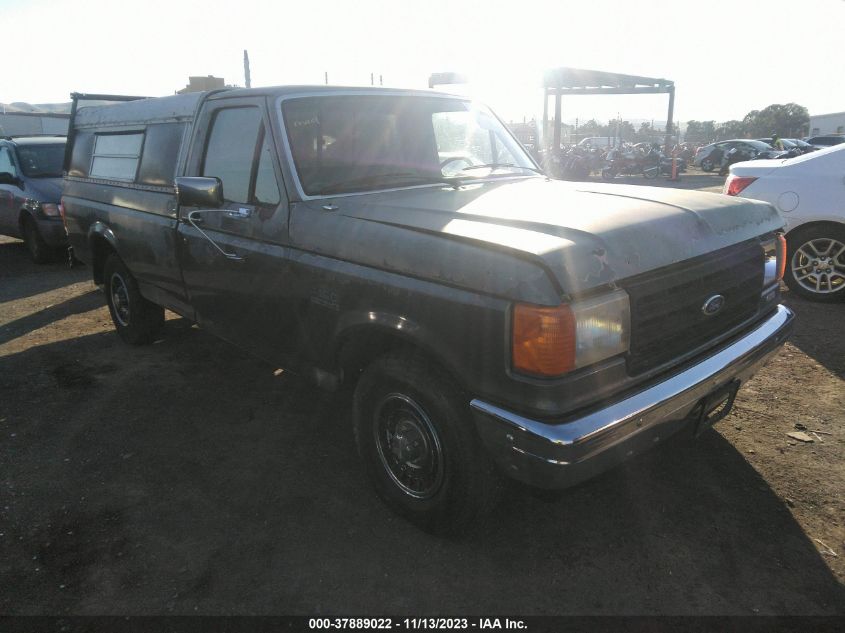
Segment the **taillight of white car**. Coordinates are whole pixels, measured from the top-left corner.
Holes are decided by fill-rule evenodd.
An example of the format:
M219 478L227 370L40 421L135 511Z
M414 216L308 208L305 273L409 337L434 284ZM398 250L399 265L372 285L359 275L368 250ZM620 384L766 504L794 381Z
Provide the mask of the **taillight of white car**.
M723 193L728 195L735 196L739 195L741 192L757 179L756 177L744 177L731 174L726 180L723 189Z

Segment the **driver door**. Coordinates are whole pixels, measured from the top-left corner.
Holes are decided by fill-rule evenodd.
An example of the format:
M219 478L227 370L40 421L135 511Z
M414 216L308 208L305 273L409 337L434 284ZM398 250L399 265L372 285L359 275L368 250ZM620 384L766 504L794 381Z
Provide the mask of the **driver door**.
M180 261L187 292L202 327L271 361L281 361L291 346L291 312L288 305L289 256L287 242L288 207L273 139L262 98L213 100L198 122L203 134L198 134L185 175L219 178L222 184L224 203L220 208L202 209L186 206L179 210Z

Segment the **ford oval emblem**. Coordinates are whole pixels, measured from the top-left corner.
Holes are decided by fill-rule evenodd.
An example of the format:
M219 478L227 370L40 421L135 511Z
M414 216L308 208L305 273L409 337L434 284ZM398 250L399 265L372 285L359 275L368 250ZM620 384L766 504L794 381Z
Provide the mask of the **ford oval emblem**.
M706 316L711 316L719 312L723 307L726 300L723 295L718 294L708 298L703 305L701 309Z

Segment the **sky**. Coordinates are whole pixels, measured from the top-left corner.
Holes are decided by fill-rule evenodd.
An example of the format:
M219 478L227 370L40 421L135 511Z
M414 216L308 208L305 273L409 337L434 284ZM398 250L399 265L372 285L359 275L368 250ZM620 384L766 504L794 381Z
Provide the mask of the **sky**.
M666 78L676 82L675 121L741 119L748 111L776 103L798 102L815 114L845 111L845 55L842 51L845 0L588 0L570 1L380 0L225 1L143 0L0 0L5 62L0 81L0 102L56 103L68 101L71 91L159 96L172 94L187 83L189 75L213 75L243 86L243 49L250 51L252 85L323 84L325 71L332 85L369 85L371 73L391 87L426 88L431 72L452 71L468 74L469 85L447 87L448 91L477 96L508 121L542 116L541 76L545 69L564 66ZM563 120L665 119L668 97L663 95L565 97L563 104Z

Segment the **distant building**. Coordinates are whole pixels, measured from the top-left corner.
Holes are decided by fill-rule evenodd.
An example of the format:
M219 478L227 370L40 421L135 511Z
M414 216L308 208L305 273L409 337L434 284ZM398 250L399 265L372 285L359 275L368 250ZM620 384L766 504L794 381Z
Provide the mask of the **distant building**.
M809 123L810 136L814 136L830 134L837 134L845 133L845 112L810 116L810 125Z
M0 136L52 135L66 135L68 130L69 114L38 112L7 111L4 113L0 108Z
M220 89L227 87L223 78L218 78L211 75L206 76L190 76L188 84L183 89L176 91L176 94L182 94L198 92L203 92L211 90Z
M538 131L536 123L533 121L523 123L511 122L506 125L510 130L524 146L531 148L535 147L537 144L537 135Z

